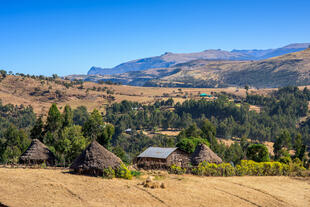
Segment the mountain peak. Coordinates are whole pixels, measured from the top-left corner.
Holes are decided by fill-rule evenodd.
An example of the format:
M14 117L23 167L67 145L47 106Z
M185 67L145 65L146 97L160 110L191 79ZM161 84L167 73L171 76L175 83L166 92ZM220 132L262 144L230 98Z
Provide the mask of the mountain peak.
M286 54L300 51L306 49L310 46L310 43L294 43L283 47L274 49L260 50L255 49L253 50L235 50L229 51L218 49L213 49L205 50L201 52L187 53L178 53L166 52L162 55L153 57L143 58L122 63L113 68L102 68L94 66L88 71L88 75L108 75L115 74L124 73L132 71L140 71L149 69L154 68L167 68L178 64L200 59L217 60L260 60L275 57Z
M295 48L293 49L308 48L310 45L310 43L294 43L287 45L282 48L292 49Z

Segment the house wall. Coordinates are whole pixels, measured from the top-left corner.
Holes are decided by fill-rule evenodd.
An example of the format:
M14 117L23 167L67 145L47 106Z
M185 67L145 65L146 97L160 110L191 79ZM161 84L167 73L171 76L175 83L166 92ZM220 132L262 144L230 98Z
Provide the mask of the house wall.
M135 160L135 164L136 164L138 168L149 169L167 169L167 164L166 159L162 159L154 158L142 157L144 158L138 158Z
M188 167L190 163L190 155L187 153L181 150L178 149L176 150L168 156L167 161L167 165L170 166L174 164L174 165L182 167Z
M167 159L151 158L146 157L140 158L136 158L135 162L134 162L137 166L138 168L149 169L168 169L171 165L175 164L174 165L182 167L188 167L188 166L190 162L190 155L187 153L178 149L177 149L166 158Z

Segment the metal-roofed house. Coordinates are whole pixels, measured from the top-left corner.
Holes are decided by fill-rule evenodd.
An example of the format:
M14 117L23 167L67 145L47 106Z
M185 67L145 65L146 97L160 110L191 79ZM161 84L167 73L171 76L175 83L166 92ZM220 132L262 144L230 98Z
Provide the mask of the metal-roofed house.
M169 148L153 147L149 147L143 152L139 155L138 155L134 161L138 168L149 169L167 169L172 165L174 165L182 167L186 167L189 165L190 161L190 156L188 153L181 150L177 148Z

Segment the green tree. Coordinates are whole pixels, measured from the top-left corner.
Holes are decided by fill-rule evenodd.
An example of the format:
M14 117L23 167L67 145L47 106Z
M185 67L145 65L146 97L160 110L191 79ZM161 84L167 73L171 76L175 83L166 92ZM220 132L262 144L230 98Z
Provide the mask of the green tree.
M202 135L203 138L207 139L210 144L211 149L216 152L218 151L219 145L215 136L216 134L216 127L207 119L205 119L201 127Z
M89 114L86 107L84 106L80 106L76 108L73 112L73 120L74 124L78 125L83 126L85 122L89 119Z
M128 156L122 147L118 146L113 148L113 153L121 159L124 163L128 163L129 165L130 161Z
M242 137L240 142L240 146L241 146L243 151L246 152L247 149L249 145L249 143L246 137Z
M270 161L269 154L268 150L266 146L262 144L253 144L249 146L247 150L247 158L256 162L265 162Z
M196 148L197 145L200 144L206 144L207 146L211 146L210 145L206 139L198 138L194 137L190 137L188 138L184 138L179 141L176 146L182 150L191 154L192 153L193 153Z
M5 78L7 75L7 71L3 70L0 70L0 76L1 74L2 78Z
M44 132L44 124L42 120L42 116L39 116L36 121L34 126L33 127L30 132L30 137L33 139L38 139L42 142L43 142Z
M103 119L101 115L97 109L94 109L89 118L85 123L82 129L84 136L90 139L91 140L97 139L97 138L101 133L102 135L102 129L104 128L104 124Z
M86 138L83 136L82 131L82 127L77 125L71 125L73 126L65 127L61 132L60 138L58 141L56 149L62 159L63 159L64 163L70 163L85 149L88 142Z
M205 137L210 141L211 138L215 137L216 133L216 127L207 119L206 118L203 122L201 129Z
M273 147L274 149L275 159L277 159L281 157L282 148L285 147L288 151L291 147L291 136L288 130L283 130L281 134L276 139Z
M1 157L1 161L5 163L14 163L18 162L18 160L21 154L26 150L30 143L31 142L24 131L22 130L17 129L15 126L11 125L5 130L4 135L5 138L3 138L1 140L0 153Z
M63 122L62 126L63 128L72 126L73 124L73 113L71 107L68 105L66 105L63 112L62 116L63 118L62 117Z
M97 135L97 139L98 143L99 143L103 146L107 148L110 148L110 141L112 140L112 136L114 135L115 130L113 125L111 124L106 124L102 127L102 131Z
M45 129L47 131L51 132L55 132L61 128L62 124L62 117L60 112L57 107L58 106L54 103L53 103L49 110L46 124Z
M299 160L303 160L303 159L305 155L306 147L302 142L302 137L300 133L299 133L295 139L295 142L293 148L295 151L295 157L301 159Z
M58 78L58 75L57 74L53 74L52 77L54 80Z
M244 157L244 153L242 149L242 148L239 143L235 142L228 147L226 147L224 154L224 160L227 162L233 162L235 164L239 164L240 162ZM220 156L219 153L218 155Z
M197 137L201 138L202 132L197 126L196 123L193 123L193 124L189 126L189 127L185 129L180 132L177 138L179 139L177 140L179 140L183 138L194 137L198 138Z

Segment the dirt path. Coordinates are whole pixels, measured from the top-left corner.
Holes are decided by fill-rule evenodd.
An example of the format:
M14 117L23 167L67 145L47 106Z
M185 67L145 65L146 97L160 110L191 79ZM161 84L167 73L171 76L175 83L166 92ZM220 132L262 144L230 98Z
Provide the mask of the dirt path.
M310 206L310 184L309 180L289 178L290 177L230 177L226 178L220 177L200 177L187 175L183 176L169 175L161 181L167 185L167 189L147 189L138 184L142 180L135 179L130 181L121 179L106 180L106 179L75 175L70 174L66 171L60 170L30 169L12 169L0 168L0 205L15 206L122 206L155 206L153 207L182 206L200 207L209 206L266 206L270 207L277 206L281 206L285 207L290 206L295 207Z

